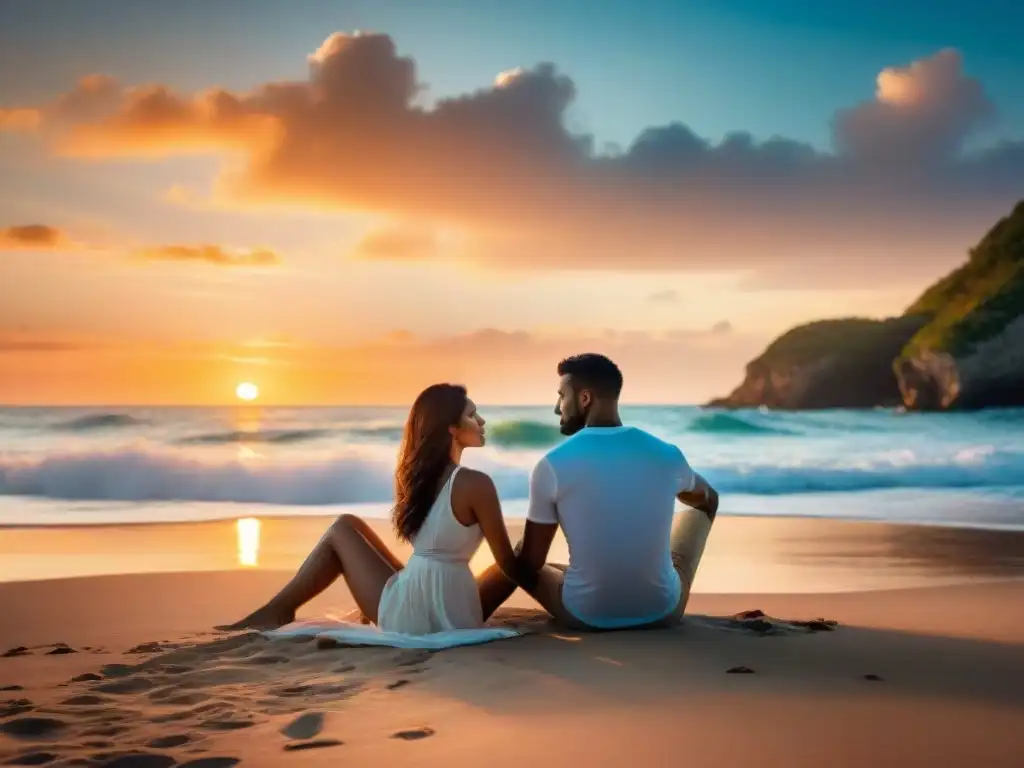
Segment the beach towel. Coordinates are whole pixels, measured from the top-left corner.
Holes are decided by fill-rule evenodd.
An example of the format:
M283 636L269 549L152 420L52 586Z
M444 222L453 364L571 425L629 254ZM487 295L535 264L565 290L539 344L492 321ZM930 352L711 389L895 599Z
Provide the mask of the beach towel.
M327 618L297 621L274 630L263 632L263 636L273 640L306 637L329 640L340 645L359 646L383 646L399 648L437 650L461 646L480 644L520 636L520 632L514 629L494 627L452 630L420 635L383 631L372 625Z

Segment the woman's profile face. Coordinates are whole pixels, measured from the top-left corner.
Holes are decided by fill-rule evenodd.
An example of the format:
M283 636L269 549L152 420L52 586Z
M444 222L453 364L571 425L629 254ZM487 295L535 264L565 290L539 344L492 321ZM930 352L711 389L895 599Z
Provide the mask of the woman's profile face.
M485 420L478 414L476 404L468 397L458 424L450 428L453 440L464 448L481 447L485 444Z

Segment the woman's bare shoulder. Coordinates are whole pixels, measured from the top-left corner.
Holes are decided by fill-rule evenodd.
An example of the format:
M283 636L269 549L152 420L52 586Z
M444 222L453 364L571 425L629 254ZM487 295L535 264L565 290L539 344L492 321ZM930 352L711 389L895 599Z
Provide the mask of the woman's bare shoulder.
M494 483L490 475L485 472L475 469L467 467L462 467L459 471L456 477L456 483L464 485L470 489L479 490L494 489Z

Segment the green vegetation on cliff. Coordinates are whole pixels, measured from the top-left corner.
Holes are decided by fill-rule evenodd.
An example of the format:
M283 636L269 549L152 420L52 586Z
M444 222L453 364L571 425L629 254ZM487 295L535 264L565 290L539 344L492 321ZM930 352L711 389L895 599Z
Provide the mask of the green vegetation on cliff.
M816 321L793 328L772 342L758 358L758 362L771 366L788 366L805 364L832 355L840 355L855 366L866 358L876 360L888 356L888 365L923 323L923 319L911 316L905 316L881 320L854 317Z
M967 353L974 345L998 334L1012 321L1024 312L1024 201L1020 201L1010 215L1000 220L971 251L967 262L934 284L907 310L907 314L921 314L931 319L911 340L900 357L908 358L925 349L946 352L955 356Z

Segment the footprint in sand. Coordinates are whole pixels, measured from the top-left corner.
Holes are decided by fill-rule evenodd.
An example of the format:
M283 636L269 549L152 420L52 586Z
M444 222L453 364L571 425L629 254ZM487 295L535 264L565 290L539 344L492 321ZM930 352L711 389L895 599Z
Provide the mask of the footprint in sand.
M186 693L164 699L163 703L168 705L179 706L191 706L199 704L212 698L211 694L197 691L193 693Z
M0 687L0 692L9 692L20 691L24 690L22 686L18 685L10 685L8 686Z
M52 650L48 651L46 655L61 655L78 653L78 651L64 643L53 644Z
M287 663L291 660L287 657L282 655L270 654L260 654L244 660L244 663L254 665L273 665Z
M18 756L8 761L5 765L15 765L24 766L43 765L51 762L59 757L57 754L40 751L33 751Z
M283 749L288 752L295 751L301 751L313 749L337 746L341 746L344 742L334 739L321 739L317 740L295 742L284 745Z
M177 768L231 768L241 762L239 758L223 756L205 757L179 764Z
M163 674L174 675L182 674L194 671L195 667L179 664L161 664L152 671L163 673Z
M0 725L0 733L17 738L34 740L51 738L62 732L67 725L64 721L51 718L29 716L10 720Z
M223 719L221 720L211 720L201 723L200 727L213 730L225 731L238 730L251 727L256 724L251 720L233 719Z
M223 719L229 719L235 712L235 708L228 702L215 700L206 704L175 712L154 715L149 717L149 721L155 723L163 723L180 721L201 716L219 717Z
M98 768L170 768L176 764L176 760L171 756L155 753L133 752L122 753L93 755L93 760L98 760Z
M85 694L71 697L59 703L62 705L73 706L95 706L105 704L111 704L115 701L107 697L97 696L95 695Z
M725 671L728 674L753 674L754 670L748 667L740 665L740 666L733 667Z
M157 749L163 749L181 746L187 743L191 740L189 735L185 734L174 734L172 735L155 738L148 742L146 746Z
M390 737L403 740L417 740L429 737L435 734L435 731L429 727L421 727L421 728L398 731Z
M110 664L101 668L100 672L104 678L120 678L132 674L135 670L135 668L131 666L122 664Z
M149 654L173 651L182 648L186 644L180 643L174 643L163 641L150 641L152 642L142 643L124 652L127 654Z
M307 712L298 717L282 729L281 733L290 739L299 740L309 740L316 736L321 732L324 722L324 714L320 712Z
M311 691L312 687L311 685L295 685L272 690L270 693L274 695L290 697L303 695Z
M28 699L21 698L0 702L0 718L5 718L31 711L35 708Z
M400 679L386 686L388 690L395 690L409 684L411 681L404 679Z
M9 649L0 656L0 658L7 658L25 655L29 654L29 648L22 646L17 646Z
M71 679L71 683L100 681L104 679L103 677L94 673L84 673L86 674L79 675Z
M95 686L93 690L104 693L119 694L135 694L150 691L158 685L150 679L139 677L127 677L120 680Z
M121 725L104 725L88 729L81 733L82 736L89 736L112 737L123 733L129 729L125 726Z
M419 651L412 653L404 654L398 658L396 665L401 667L414 666L428 661L431 657L431 652L427 651Z

